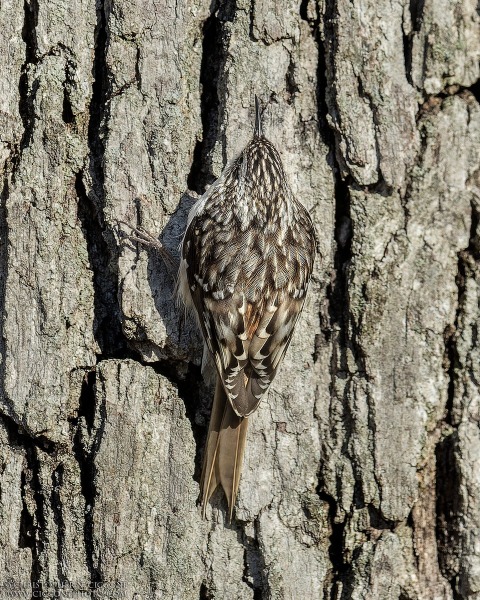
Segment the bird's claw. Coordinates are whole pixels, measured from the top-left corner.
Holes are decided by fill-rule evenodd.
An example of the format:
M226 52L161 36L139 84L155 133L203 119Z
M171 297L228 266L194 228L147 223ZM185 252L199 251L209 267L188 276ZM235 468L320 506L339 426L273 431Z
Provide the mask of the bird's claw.
M134 227L125 221L119 219L117 224L125 226L130 229L130 234L125 234L125 236L129 241L138 243L144 246L152 248L158 252L164 263L172 275L174 277L178 269L178 262L165 247L160 240L159 240L142 228Z

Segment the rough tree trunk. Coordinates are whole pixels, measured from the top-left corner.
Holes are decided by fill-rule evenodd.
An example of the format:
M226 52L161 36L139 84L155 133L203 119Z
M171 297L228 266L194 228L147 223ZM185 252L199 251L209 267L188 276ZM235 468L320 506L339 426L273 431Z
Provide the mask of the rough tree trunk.
M82 0L63 2L9 0L0 4L0 166L2 170L0 270L1 348L0 387L0 598L284 599L480 599L480 351L478 346L480 285L480 204L479 15L475 0L255 0L221 1ZM264 127L281 152L294 191L312 213L321 248L308 301L280 375L252 420L234 524L227 523L225 498L216 494L204 522L197 507L199 474L212 392L200 375L201 343L195 328L174 305L171 279L158 257L121 240L117 218L158 233L175 252L190 205L252 134L253 92L269 103Z

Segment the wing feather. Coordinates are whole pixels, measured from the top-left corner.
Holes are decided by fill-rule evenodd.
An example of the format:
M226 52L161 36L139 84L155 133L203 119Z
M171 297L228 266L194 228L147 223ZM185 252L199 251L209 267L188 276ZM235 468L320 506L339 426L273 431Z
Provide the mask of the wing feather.
M273 380L291 339L297 319L301 312L312 269L315 243L313 232L308 226L309 216L299 210L298 231L289 231L280 242L261 231L238 232L232 229L218 231L219 227L212 217L201 213L192 218L186 233L183 252L191 295L207 345L213 356L227 396L235 412L240 416L247 416L254 411ZM217 231L214 237L208 231Z

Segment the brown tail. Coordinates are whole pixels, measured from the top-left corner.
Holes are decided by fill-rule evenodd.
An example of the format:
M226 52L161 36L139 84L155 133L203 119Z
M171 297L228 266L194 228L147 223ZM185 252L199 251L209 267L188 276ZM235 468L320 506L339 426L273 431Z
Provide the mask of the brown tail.
M226 395L221 380L217 377L216 387L204 458L201 481L203 514L205 518L206 504L219 484L224 490L228 501L230 520L232 516L240 479L248 422L248 418L236 415Z

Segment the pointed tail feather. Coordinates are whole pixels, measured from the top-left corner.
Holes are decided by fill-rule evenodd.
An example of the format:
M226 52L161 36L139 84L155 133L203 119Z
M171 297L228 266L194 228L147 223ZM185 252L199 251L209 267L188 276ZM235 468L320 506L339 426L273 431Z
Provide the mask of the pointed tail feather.
M239 485L245 445L248 422L247 418L236 415L226 395L221 382L218 377L206 445L201 481L203 514L205 518L206 504L219 484L224 488L228 503L231 520Z

